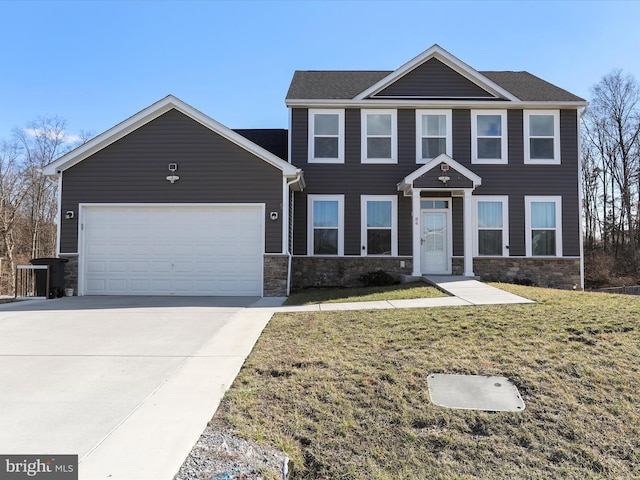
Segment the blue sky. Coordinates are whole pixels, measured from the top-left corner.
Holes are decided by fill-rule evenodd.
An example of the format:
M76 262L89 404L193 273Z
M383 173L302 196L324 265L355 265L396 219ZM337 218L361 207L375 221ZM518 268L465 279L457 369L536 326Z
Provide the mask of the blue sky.
M69 136L83 130L97 135L170 93L231 128L286 128L289 120L284 98L295 69L347 69L394 70L435 43L478 70L526 70L587 99L590 87L616 67L640 80L640 1L512 1L266 1L0 1L0 140L10 138L13 127L23 127L38 116L59 116L66 119Z

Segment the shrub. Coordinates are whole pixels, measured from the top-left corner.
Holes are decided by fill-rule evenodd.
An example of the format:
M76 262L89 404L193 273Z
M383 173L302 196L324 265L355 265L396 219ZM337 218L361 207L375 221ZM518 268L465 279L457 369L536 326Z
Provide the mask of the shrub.
M399 283L393 276L381 270L370 272L363 274L359 277L364 286L390 286Z

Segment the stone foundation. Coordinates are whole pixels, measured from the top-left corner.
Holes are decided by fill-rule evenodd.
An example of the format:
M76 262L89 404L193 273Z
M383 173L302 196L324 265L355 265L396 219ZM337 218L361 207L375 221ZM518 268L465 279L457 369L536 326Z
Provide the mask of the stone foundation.
M542 258L506 257L500 258L474 257L473 270L475 275L480 277L484 281L498 281L508 283L520 283L552 288L565 289L581 288L580 258ZM454 275L463 275L463 258L457 257L453 259L452 270Z
M297 290L309 287L350 287L361 286L360 277L363 274L380 270L385 272L399 280L403 276L412 274L412 257L317 257L293 256L291 290ZM402 261L405 266L400 266Z
M64 288L73 288L74 292L74 296L78 294L78 256L76 255L67 256L61 253L58 258L64 258L69 261L65 264L64 275Z
M288 255L267 255L264 256L264 274L263 295L266 297L282 297L287 296Z

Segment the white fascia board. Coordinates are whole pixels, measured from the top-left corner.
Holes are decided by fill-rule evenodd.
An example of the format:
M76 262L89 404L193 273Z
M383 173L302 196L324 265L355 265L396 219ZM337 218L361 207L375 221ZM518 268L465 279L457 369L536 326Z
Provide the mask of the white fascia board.
M172 109L177 110L241 147L282 171L284 176L294 176L298 174L299 169L249 140L172 95L171 94L80 146L44 167L42 171L45 175L54 176L67 169L153 120Z
M396 98L392 99L370 99L360 100L338 99L289 99L286 103L289 108L374 108L378 106L402 108L433 108L433 107L454 109L471 108L525 109L529 108L552 109L581 109L589 104L585 101L569 101L565 102L551 101L496 101L462 99L458 101L430 99Z
M434 57L461 75L497 97L501 97L511 101L519 101L519 99L512 94L471 67L436 44L431 47L408 62L355 97L354 100L360 100L368 97L387 87L406 74L430 59Z

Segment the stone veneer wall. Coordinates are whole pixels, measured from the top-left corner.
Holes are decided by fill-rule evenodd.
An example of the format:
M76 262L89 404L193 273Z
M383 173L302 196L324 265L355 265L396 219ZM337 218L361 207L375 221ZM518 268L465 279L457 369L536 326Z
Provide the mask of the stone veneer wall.
M581 288L580 258L564 258L496 257L475 257L473 265L474 274L486 281L498 281L510 283L531 282L537 286L564 289ZM463 258L457 257L453 259L452 271L454 275L463 275Z
M359 279L362 274L381 270L395 277L399 280L401 276L412 274L412 257L319 257L293 256L291 289L296 290L309 287L353 287L362 285ZM400 266L403 261L405 266Z
M64 288L73 288L75 296L78 292L78 255L66 256L63 254L58 257L67 259L69 261L65 264L64 275Z
M288 255L270 255L268 254L264 256L264 274L263 295L266 297L282 297L287 296Z

